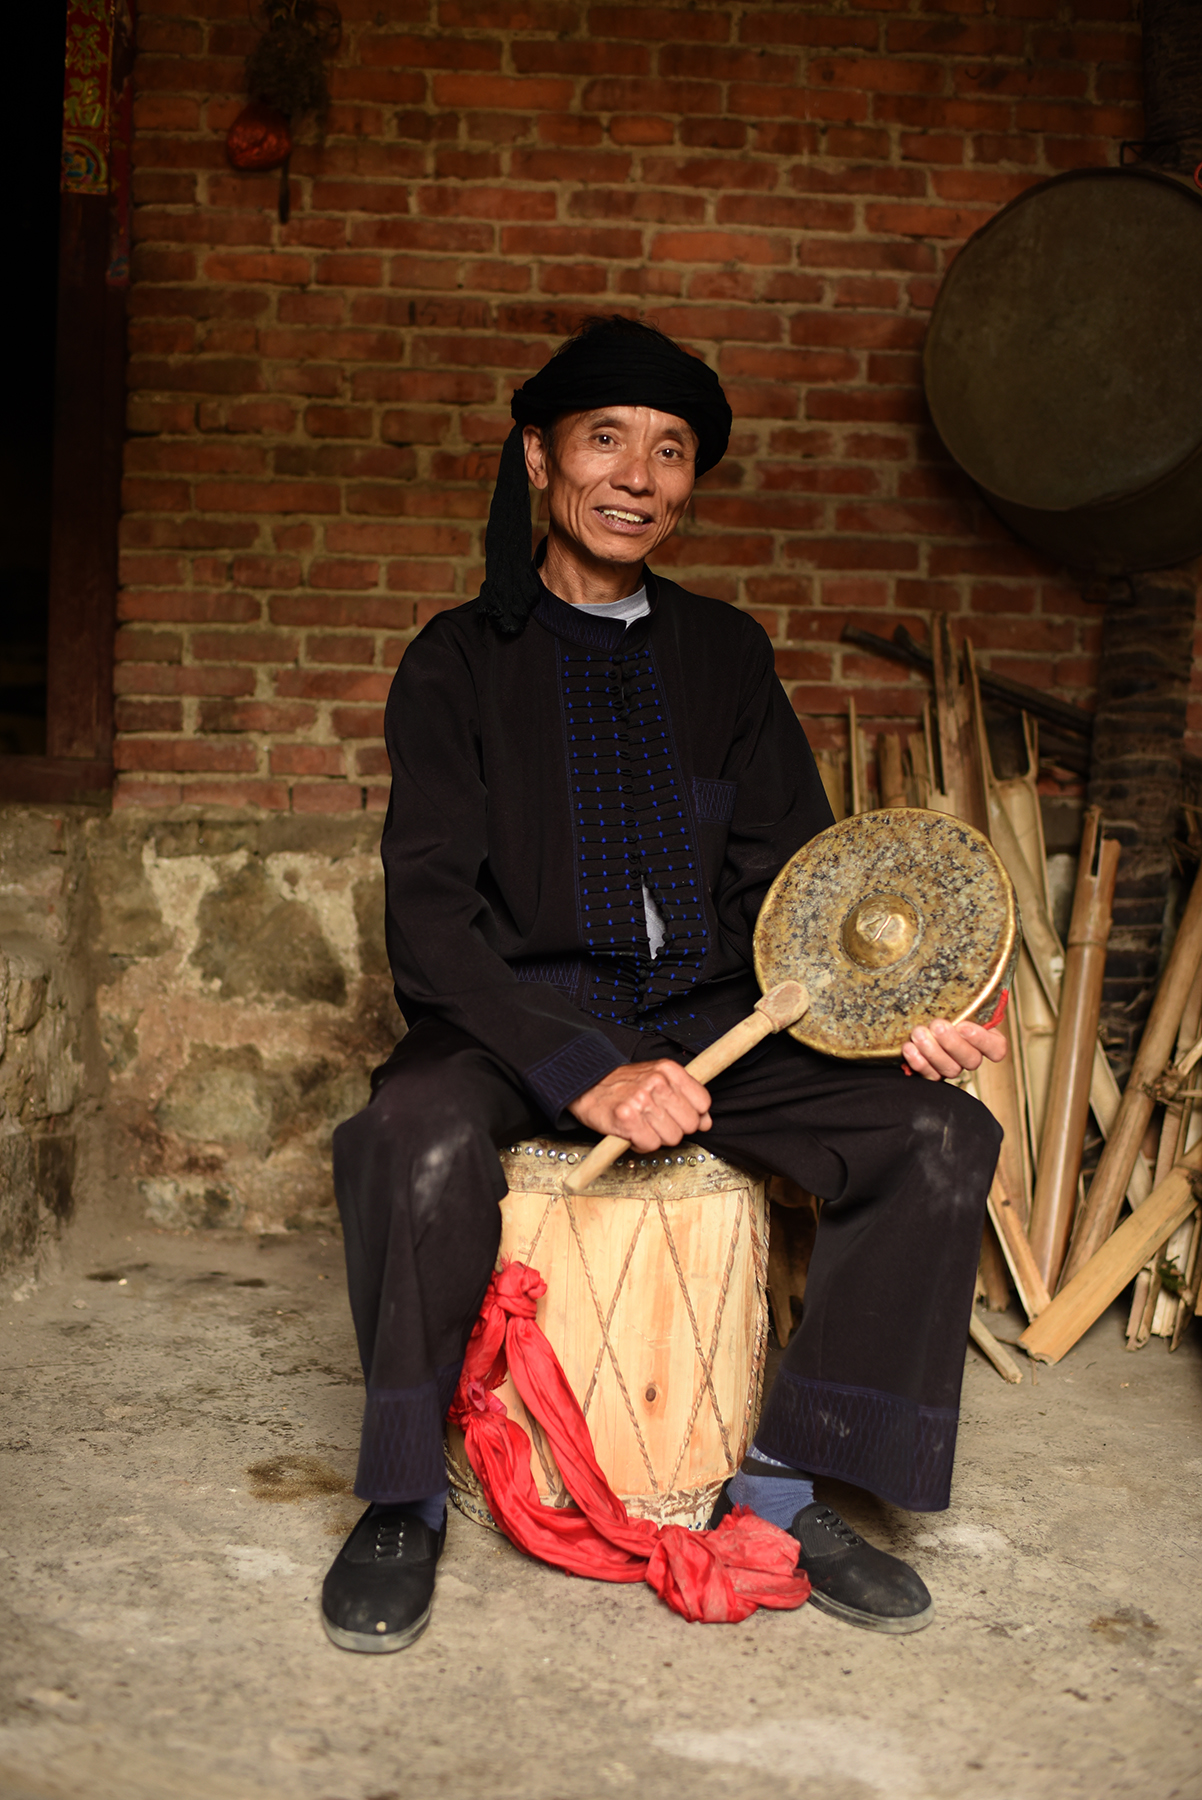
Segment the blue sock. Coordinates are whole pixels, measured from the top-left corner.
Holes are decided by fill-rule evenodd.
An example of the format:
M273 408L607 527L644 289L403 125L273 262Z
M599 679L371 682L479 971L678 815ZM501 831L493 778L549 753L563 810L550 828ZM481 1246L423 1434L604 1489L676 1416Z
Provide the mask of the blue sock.
M403 1503L406 1510L417 1516L436 1534L441 1530L446 1513L447 1491L445 1486L440 1492L424 1498ZM391 1503L378 1503L372 1503L375 1510L391 1509Z
M729 1484L729 1497L734 1504L748 1506L755 1514L787 1530L797 1513L814 1501L813 1477L766 1454L753 1444L741 1467Z

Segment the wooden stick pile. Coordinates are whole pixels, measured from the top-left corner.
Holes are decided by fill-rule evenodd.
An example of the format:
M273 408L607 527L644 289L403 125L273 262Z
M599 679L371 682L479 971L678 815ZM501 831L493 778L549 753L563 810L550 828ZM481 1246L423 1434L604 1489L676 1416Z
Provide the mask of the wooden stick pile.
M1027 767L1016 777L999 781L994 770L971 643L955 646L946 617L935 616L929 653L934 692L920 732L881 735L877 748L878 792L870 791L868 745L850 702L848 756L819 755L820 772L838 818L849 788L852 811L892 805L921 806L958 815L989 836L1015 884L1024 935L1005 1030L1012 1054L1001 1064L985 1064L965 1083L1002 1123L1005 1139L991 1194L977 1290L992 1310L1005 1309L1012 1285L1030 1322L1018 1343L1036 1359L1056 1363L1134 1279L1127 1347L1136 1349L1158 1334L1175 1348L1199 1305L1202 1233L1197 1198L1202 1186L1202 874L1194 884L1125 1092L1120 1091L1097 1035L1103 976L1119 850L1095 809L1087 809L1067 945L1055 930L1037 785L1037 723L1026 711L1021 715ZM1021 1372L977 1318L972 1335L1007 1379L1021 1379ZM1093 1181L1084 1188L1082 1158L1090 1114L1105 1146ZM1163 1113L1154 1165L1142 1153L1156 1109Z

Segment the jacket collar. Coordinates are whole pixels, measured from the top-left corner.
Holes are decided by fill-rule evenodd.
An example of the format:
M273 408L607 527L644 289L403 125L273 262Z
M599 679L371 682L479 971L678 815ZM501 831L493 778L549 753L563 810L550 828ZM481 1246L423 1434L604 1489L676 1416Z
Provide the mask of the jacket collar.
M533 612L534 618L555 636L591 649L612 653L622 646L641 647L655 614L659 593L659 584L651 570L644 568L644 576L650 607L650 613L628 625L618 621L599 618L561 600L540 582L540 595Z

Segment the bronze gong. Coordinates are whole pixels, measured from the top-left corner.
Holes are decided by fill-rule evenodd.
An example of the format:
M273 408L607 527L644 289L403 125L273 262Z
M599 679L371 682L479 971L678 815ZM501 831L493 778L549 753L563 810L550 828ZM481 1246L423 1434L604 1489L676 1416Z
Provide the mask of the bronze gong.
M920 809L890 808L849 817L817 835L787 863L771 886L759 914L754 943L756 975L765 991L786 980L803 983L809 997L809 1009L787 1029L797 1040L820 1052L848 1060L894 1059L916 1026L936 1019L989 1021L1009 983L1019 941L1018 911L1012 883L989 839L957 817Z
M784 1029L815 1050L850 1060L892 1060L917 1026L936 1019L991 1021L1010 982L1019 944L1018 908L1008 875L988 839L958 818L919 809L891 808L848 818L812 838L781 870L761 906L754 937L755 972L764 994L752 1012L685 1066L699 1082L707 1083L769 1035ZM606 1135L564 1179L567 1191L582 1192L630 1147L625 1138Z

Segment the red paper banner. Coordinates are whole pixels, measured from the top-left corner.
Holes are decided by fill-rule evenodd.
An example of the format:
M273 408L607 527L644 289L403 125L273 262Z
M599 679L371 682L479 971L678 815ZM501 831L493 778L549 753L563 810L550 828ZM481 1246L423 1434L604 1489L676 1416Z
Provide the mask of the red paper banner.
M109 124L114 13L115 0L70 0L67 13L62 150L61 188L63 192L106 195L109 190Z

